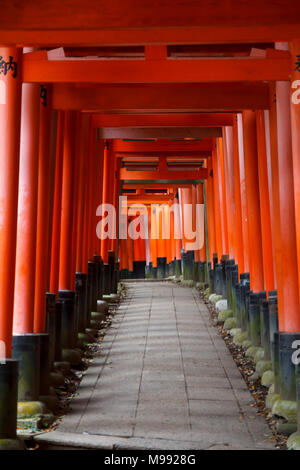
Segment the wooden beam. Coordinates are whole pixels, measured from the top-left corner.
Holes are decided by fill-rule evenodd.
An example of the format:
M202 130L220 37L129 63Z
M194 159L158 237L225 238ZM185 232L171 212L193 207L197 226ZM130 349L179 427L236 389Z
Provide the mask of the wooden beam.
M269 87L267 83L205 83L207 84L171 85L138 85L132 86L128 85L112 86L83 86L64 84L54 84L53 89L53 105L54 109L73 110L80 110L110 112L179 112L226 111L236 111L244 109L269 109Z
M233 126L233 114L229 113L217 113L187 114L184 113L180 114L147 114L143 115L139 114L94 114L92 117L92 123L93 127L120 127L124 128L129 127L161 127L165 126L184 127L194 126L201 127L203 126L208 127L229 126Z
M142 44L192 45L197 44L221 44L267 42L285 42L299 36L300 22L269 24L257 26L248 25L231 27L222 25L201 27L149 28L145 29L141 28L104 30L98 29L70 29L66 28L62 29L30 29L24 28L16 30L16 25L10 29L0 29L0 42L4 45L11 45L41 47L76 46L96 47L101 46L138 46Z
M159 159L165 158L167 157L167 162L172 164L174 163L178 163L182 162L186 163L190 163L190 164L199 162L199 161L203 160L203 157L186 155L185 157L175 156L169 158L163 152L158 155L158 154L150 160L148 158L145 158L145 154L142 156L123 156L122 158L122 162L135 164L143 162L148 165L153 162L154 164L158 164ZM209 152L204 152L206 156ZM147 153L146 156L147 157Z
M218 82L237 82L242 81L246 82L288 80L290 75L290 56L287 51L286 57L268 57L264 58L258 57L215 58L150 60L131 59L111 60L100 59L92 60L79 59L57 60L48 60L28 58L24 54L23 67L23 81L33 83L110 83L114 84L139 83L183 83Z
M132 153L130 152L137 153L135 152L142 153L155 152L160 154L162 152L176 152L180 151L186 153L186 155L191 151L210 151L214 148L212 139L207 138L200 141L167 141L163 140L151 141L134 141L136 142L129 141L129 142L118 139L115 140L113 144L113 151L116 153Z
M228 27L249 25L254 28L264 25L291 24L299 17L300 11L299 3L289 0L276 0L270 10L270 2L266 0L254 0L244 3L228 0L225 4L220 2L216 13L216 4L214 0L203 0L202 2L174 0L154 0L150 2L141 2L137 0L127 0L125 5L122 0L114 0L110 2L103 0L90 0L86 2L79 0L72 0L71 4L58 0L31 0L28 5L28 0L18 0L18 2L2 2L2 23L6 29L35 29L46 30L57 29L82 30L87 29L94 30L137 28L156 28L196 27L221 26L226 23Z
M184 138L186 139L195 138L222 137L222 127L183 127L179 128L169 127L124 128L120 127L120 128L113 127L111 128L98 128L98 139L133 139L150 138L169 139Z
M185 45L167 46L168 57L181 57L226 56L226 57L233 56L249 56L252 48L260 49L273 48L274 44L273 42L267 43L238 44L213 44L191 45ZM64 47L65 57L104 57L108 58L125 57L125 58L136 57L145 58L145 47L141 45L139 46L123 46L103 47L99 46L95 47Z
M131 204L139 203L143 204L147 204L151 203L155 204L155 203L159 204L165 202L169 202L174 196L173 192L172 194L164 195L149 194L138 196L140 195L128 195L124 194L122 195L127 197L127 202Z
M112 0L108 2L104 0L97 0L64 2L57 0L19 0L15 2L2 1L0 40L1 44L25 44L29 45L54 44L88 45L139 44L194 44L201 43L270 41L285 41L299 36L300 3L292 0L279 0L271 3L267 0L254 0L250 2L239 2L232 0L217 3L213 0L204 0L200 2L192 0L172 0L145 2L138 0Z
M148 151L140 152L142 151L133 152L135 151L123 152L116 152L115 155L116 158L131 158L142 159L154 157L158 157L181 158L179 159L185 158L190 159L194 157L198 159L205 159L212 155L212 150L199 150L191 151L175 150L173 151Z
M166 183L170 185L173 184L180 184L180 182L184 182L188 181L193 182L199 182L204 179L207 179L207 168L200 168L197 170L167 170L145 171L129 171L125 168L120 168L120 180L126 182L126 183L134 181L139 182L153 182L157 181Z
M169 189L167 188L174 189L175 185L171 183L170 184L166 183L162 183L156 182L155 183L146 181L146 182L141 183L137 182L132 183L122 183L122 189L126 190L135 189L147 189L156 190ZM180 183L180 187L190 187L191 182Z

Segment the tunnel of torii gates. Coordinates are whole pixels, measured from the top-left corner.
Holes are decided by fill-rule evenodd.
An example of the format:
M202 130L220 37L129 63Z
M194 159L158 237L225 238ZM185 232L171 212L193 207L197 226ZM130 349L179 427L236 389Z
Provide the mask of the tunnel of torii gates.
M1 344L0 385L0 447L18 447L16 420L22 428L22 419L47 413L56 404L49 387L58 387L70 365L80 362L82 352L78 347L93 335L98 301L116 295L119 278L181 276L227 299L229 316L234 318L240 340L260 350L263 366L262 371L273 372L273 394L269 395L275 414L296 418L297 367L292 359L296 340L300 340L299 284L300 274L300 3L288 1L221 2L217 8L214 2L172 1L144 3L136 0L104 2L98 0L63 2L32 1L29 5L25 0L2 5L0 32L0 336ZM115 238L98 237L99 205L110 203L116 208ZM140 232L148 232L148 238L118 237L118 223L125 218L129 228L139 215L130 206L148 212L147 223ZM184 236L184 225L194 226L197 204L204 208L204 243L196 249L190 249L191 241ZM191 217L185 215L184 207L188 203L192 208ZM163 223L170 232L170 238L164 238ZM125 202L119 205L119 195L127 198L128 210Z

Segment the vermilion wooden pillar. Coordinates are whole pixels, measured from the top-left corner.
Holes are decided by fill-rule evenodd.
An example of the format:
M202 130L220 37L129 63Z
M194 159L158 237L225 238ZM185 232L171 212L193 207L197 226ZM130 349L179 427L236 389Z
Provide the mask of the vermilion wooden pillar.
M115 155L113 155L114 172L113 177L114 186L113 199L113 204L115 208L116 212L115 226L115 230L116 238L112 239L111 242L111 248L116 254L117 252L118 241L119 223L119 203L120 187L121 187L119 174L120 166L120 160L119 158L115 158Z
M84 177L85 193L84 198L83 221L82 248L82 260L83 272L87 274L89 255L89 234L90 214L89 210L90 206L90 193L89 186L90 182L91 162L91 154L90 147L92 144L92 122L89 118L88 128L87 147L86 145L84 158L85 160L85 172Z
M197 203L201 203L199 201L199 189L197 184L197 188L194 184L191 186L192 196L192 203L193 207L192 214L192 228L194 232L196 229L196 207ZM200 251L201 250L197 249L195 250L194 251L194 259L196 262L200 261Z
M50 275L50 292L54 293L58 293L59 277L60 242L61 223L62 185L62 171L63 157L64 115L64 111L59 111L58 114L57 129L56 152L54 187L53 217L52 222L51 252Z
M120 242L120 270L125 270L129 269L128 263L127 244L127 240L125 239L121 239Z
M104 140L102 139L98 142L97 157L97 173L96 177L97 183L97 194L96 207L95 212L97 208L102 202L103 188L103 167L104 145ZM101 239L99 239L97 234L95 230L95 250L94 250L97 255L101 255Z
M240 173L239 150L237 115L236 117L235 115L233 125L233 160L234 182L234 189L235 211L235 219L234 223L235 227L235 234L236 256L236 260L239 269L239 273L245 272L244 257L244 245L243 236L241 198L241 186Z
M172 262L175 259L176 255L176 243L174 237L174 210L172 210L173 202L174 204L174 199L172 199L169 204L169 208L170 226L170 257Z
M137 239L133 241L134 249L134 261L146 261L146 254L145 239L141 238L137 238Z
M272 244L272 236L270 212L270 197L268 181L268 173L267 162L264 112L260 110L256 112L257 138L258 164L259 181L260 201L261 222L262 238L263 260L264 272L265 290L270 291L274 289L273 253Z
M225 190L226 198L226 214L228 233L228 253L231 257L237 261L236 231L235 223L236 217L236 213L234 172L233 142L233 126L227 126L223 128L223 144L224 166L224 176L226 191Z
M61 223L60 246L59 280L59 290L72 290L73 286L72 259L73 252L72 249L73 223L73 208L74 186L74 163L75 123L75 113L71 111L65 111L64 136L63 164L62 187Z
M23 83L22 88L21 136L20 139L20 163L18 209L17 244L16 259L16 270L14 300L14 315L13 330L15 334L20 333L32 333L34 324L34 303L35 283L36 249L37 219L38 175L39 139L40 90L39 85Z
M87 193L87 189L88 185L86 176L87 172L86 154L88 146L88 140L89 118L88 114L83 113L81 119L81 129L79 147L79 169L78 192L78 202L77 213L76 228L77 232L76 249L76 272L79 272L87 274L87 263L84 263L84 245L83 247L84 233L86 229L84 225L84 218L85 200Z
M218 158L216 147L212 152L212 156L213 178L214 200L214 210L215 208L214 214L215 218L216 242L216 251L219 257L220 258L223 253L222 237L221 220L220 196L219 185L220 187L219 181Z
M174 196L174 227L175 247L175 255L177 260L181 260L181 251L182 247L181 228L180 211L180 207L178 197ZM177 191L178 193L178 188Z
M293 162L294 191L295 205L295 212L296 234L298 262L298 273L299 293L300 291L300 91L299 93L300 85L300 69L299 65L300 43L299 37L290 43L290 51L292 56L291 85L291 124L292 140Z
M152 265L153 267L157 267L157 259L158 255L157 250L157 239L154 237L157 236L157 222L156 213L154 208L152 208L152 211L150 215L149 213L150 229L149 235L150 239L150 248L152 260Z
M163 228L165 228L165 214L164 209L161 209L156 211L156 221L158 230L157 247L157 254L158 258L163 258L167 256L166 244L166 240L163 236Z
M204 189L203 184L197 184L197 204L203 204L205 203L204 198ZM204 235L204 239L203 246L199 251L199 261L203 262L206 261L206 249L205 230L205 225L203 228Z
M88 236L87 244L88 252L88 260L93 261L95 241L96 227L96 209L97 193L96 188L97 166L97 161L98 157L97 153L96 130L90 125L89 136L89 153L88 157L89 161L88 182L88 228L87 226Z
M274 215L273 220L277 219L275 244L276 270L278 297L278 304L279 326L280 331L291 332L300 331L300 325L298 281L298 268L295 260L297 251L296 234L294 188L290 109L290 84L287 82L276 82L276 99L273 103L270 112L271 154L272 162L272 182L273 204Z
M240 186L241 208L242 225L243 245L243 251L244 269L245 273L249 271L249 239L247 206L246 187L245 168L244 149L243 126L243 122L242 115L240 112L237 116L237 140L239 152L239 168Z
M76 263L77 241L78 234L77 227L78 218L79 198L79 186L80 174L81 154L80 150L82 137L82 115L80 112L76 112L75 122L74 149L74 159L73 182L73 197L72 238L72 251L71 266L72 286L71 290L75 290L75 283Z
M220 230L222 234L222 242L223 254L228 254L229 250L228 231L226 203L226 192L225 183L224 162L223 139L219 138L217 140L217 152L218 174L219 195L220 199L220 211L221 225Z
M0 54L7 63L10 56L17 65L17 69L10 71L5 75L1 73L0 83L1 89L0 112L0 132L2 144L0 148L0 163L1 167L0 176L0 257L1 261L0 266L0 340L4 343L6 351L5 352L6 357L11 357L11 351L13 316L13 303L15 270L16 248L17 220L18 189L19 171L19 156L21 105L21 50L13 47L0 47Z
M192 206L192 189L190 188L182 188L180 189L181 195L181 203L182 225L183 241L183 245L184 251L188 251L188 243L191 243L195 240L188 239L186 235L187 235L187 231L188 227L192 228L192 220L186 220L186 218L189 213L192 214L192 211L189 212L185 206L186 205Z
M51 99L51 87L48 86L43 89L44 97L40 104L40 127L39 150L38 192L37 234L36 245L36 264L35 287L34 312L34 332L39 333L44 332L45 328L46 300L46 293L48 288L49 270L50 267L45 262L45 258L48 259L50 223L50 194L52 194L52 187L50 191L50 186L53 181L50 177L50 162L52 146L51 140L56 137L51 133L52 129L51 122L53 115Z
M166 248L166 253L167 263L170 263L172 260L172 242L171 223L171 217L169 208L169 204L165 204L164 207L164 213L166 232L166 242L165 244Z
M127 250L128 262L128 266L129 272L133 272L133 240L131 235L130 228L128 231L128 235L126 240L127 244ZM128 221L128 225L130 224L131 218L129 218Z
M212 157L208 157L207 161L208 175L208 179L205 181L207 198L207 206L208 228L208 235L209 245L210 259L212 261L213 255L216 251L216 243L215 220L215 214L214 193L214 189L213 187L214 183L213 174L212 161Z
M251 287L254 292L258 292L264 290L264 279L263 262L262 245L261 222L260 208L259 191L258 166L256 128L256 117L254 112L248 110L243 112L243 125L244 147L244 154L245 176L247 204L248 233L249 249L249 257L250 279Z
M102 204L110 203L110 194L112 189L110 186L111 177L110 179L111 163L111 145L112 145L111 141L106 141L104 145L103 173L103 191ZM107 238L101 240L101 255L105 263L109 262L108 261L109 239Z

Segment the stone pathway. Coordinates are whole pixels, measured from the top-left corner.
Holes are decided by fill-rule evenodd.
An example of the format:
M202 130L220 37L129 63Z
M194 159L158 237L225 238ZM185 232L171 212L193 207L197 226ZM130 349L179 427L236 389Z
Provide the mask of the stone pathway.
M255 408L251 407L252 397L223 340L211 323L209 313L196 291L166 282L128 283L128 296L120 306L103 341L101 353L93 360L80 385L77 396L71 401L71 410L63 419L56 431L40 436L40 440L45 440L79 446L112 449L249 449L275 449L274 445L270 439L271 433L263 418L257 415Z

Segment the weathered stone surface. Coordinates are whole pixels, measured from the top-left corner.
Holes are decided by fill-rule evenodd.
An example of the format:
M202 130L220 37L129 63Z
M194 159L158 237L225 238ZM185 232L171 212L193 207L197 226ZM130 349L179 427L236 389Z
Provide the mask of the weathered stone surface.
M296 432L291 435L290 436L287 442L287 446L288 450L300 450L300 433Z
M246 353L246 357L249 357L254 359L255 355L257 352L259 348L256 346L251 346L247 349Z
M224 311L222 310L227 310L228 306L227 308L227 301L226 299L222 299L218 301L217 300L215 307L217 312Z
M254 356L254 362L256 363L263 360L264 358L264 354L265 356L264 350L263 348L259 348L256 352Z
M220 323L225 322L228 318L232 318L233 316L233 311L231 310L222 310L224 311L220 311L218 315L218 320Z
M267 370L262 374L261 383L262 385L266 387L270 387L273 383L274 385L274 374L273 370Z
M289 422L296 423L297 421L297 403L292 401L280 400L280 399L275 401L272 408L272 415L275 416L279 416L284 418Z
M231 318L227 318L224 323L224 329L226 330L230 330L236 327L236 319L232 317Z
M229 333L231 334L229 335L233 337L241 333L243 331L239 328L232 328Z

